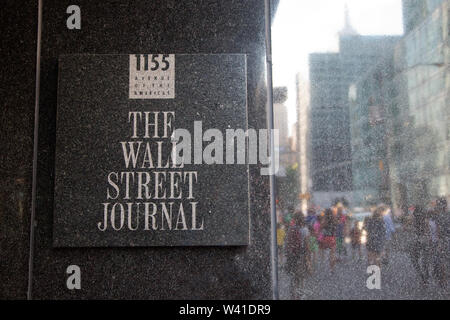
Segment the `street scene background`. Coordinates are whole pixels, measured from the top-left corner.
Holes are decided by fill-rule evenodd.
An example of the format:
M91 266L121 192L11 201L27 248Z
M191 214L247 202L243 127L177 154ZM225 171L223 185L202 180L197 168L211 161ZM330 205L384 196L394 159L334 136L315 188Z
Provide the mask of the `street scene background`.
M281 0L275 13L272 30L274 101L274 125L280 134L280 169L276 177L277 228L279 293L281 299L449 299L448 279L449 275L450 229L448 205L450 185L449 158L450 121L449 114L450 68L450 1L445 0L305 1ZM377 266L379 273L368 272L368 266Z

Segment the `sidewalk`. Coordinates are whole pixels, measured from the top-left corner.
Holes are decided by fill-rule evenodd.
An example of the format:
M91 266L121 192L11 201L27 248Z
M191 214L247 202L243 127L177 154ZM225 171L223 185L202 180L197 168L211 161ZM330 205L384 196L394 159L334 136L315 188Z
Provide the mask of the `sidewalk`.
M366 273L367 264L365 254L360 262L356 260L352 260L350 256L336 265L336 269L334 274L330 273L327 260L319 263L314 274L305 280L305 286L303 299L307 300L326 299L340 300L357 299L368 300L393 299L397 300L414 299L450 299L450 295L449 288L445 291L441 289L434 283L430 283L427 288L422 288L411 263L409 257L405 252L393 250L389 265L381 269L381 290L375 289L371 290L366 287L366 280L370 275ZM279 280L279 285L280 299L290 299L290 277L280 267Z

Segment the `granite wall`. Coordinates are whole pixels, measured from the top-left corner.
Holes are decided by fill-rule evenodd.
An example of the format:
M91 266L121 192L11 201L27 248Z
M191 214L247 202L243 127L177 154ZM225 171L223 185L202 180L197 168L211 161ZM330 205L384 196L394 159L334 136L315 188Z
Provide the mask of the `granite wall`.
M108 54L153 52L182 53L247 53L248 128L267 128L266 105L267 96L265 56L265 6L263 0L121 1L85 1L43 0L40 102L35 241L33 253L32 298L37 299L96 298L181 299L272 299L270 194L268 177L261 176L258 165L250 165L250 246L236 247L68 248L52 248L56 109L58 57L63 54L85 53L94 54ZM7 72L2 72L2 83L9 83L5 88L2 84L1 146L9 150L2 154L1 170L3 177L0 192L1 260L0 297L26 298L28 271L32 158L33 138L37 0L25 5L24 1L8 1L8 6L17 6L1 12L2 30L6 30L1 55L6 61ZM66 268L73 264L81 266L82 290L68 290L66 286ZM81 7L81 30L70 30L66 27L67 7L74 4ZM10 52L21 53L16 60Z
M1 176L0 189L0 298L8 299L13 298L25 299L27 294L29 245L33 151L33 140L35 99L37 19L38 10L37 1L3 1L0 13L1 44L0 49L1 66L0 71L0 172Z

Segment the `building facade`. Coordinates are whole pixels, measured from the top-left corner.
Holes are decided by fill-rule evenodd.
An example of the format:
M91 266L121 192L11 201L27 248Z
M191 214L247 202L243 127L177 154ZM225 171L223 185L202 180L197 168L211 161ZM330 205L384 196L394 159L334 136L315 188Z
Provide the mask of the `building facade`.
M310 55L311 107L310 127L312 164L311 169L312 184L315 191L344 192L353 190L352 165L352 154L348 94L349 88L360 76L368 71L379 58L387 54L399 37L394 36L362 36L351 32L352 28L346 27L347 32L341 32L339 38L339 53L315 53Z
M403 0L402 2L404 31L406 35L413 30L433 12L446 0Z
M392 198L396 207L403 208L408 205L427 202L438 196L448 196L450 184L450 176L449 167L450 163L449 150L450 129L449 106L450 75L449 70L450 55L449 48L449 20L450 0L442 1L425 1L421 4L404 1L404 11L406 31L405 36L395 47L395 73L394 80L398 93L394 106L395 115L392 119L393 139L390 147L392 153L391 174Z
M392 81L394 73L393 68L393 57L392 52L382 58L366 73L349 87L350 115L350 124L352 151L352 167L354 204L358 206L365 206L380 203L390 203L389 162L390 157L388 148L390 136L389 120L392 100L396 96L396 91Z

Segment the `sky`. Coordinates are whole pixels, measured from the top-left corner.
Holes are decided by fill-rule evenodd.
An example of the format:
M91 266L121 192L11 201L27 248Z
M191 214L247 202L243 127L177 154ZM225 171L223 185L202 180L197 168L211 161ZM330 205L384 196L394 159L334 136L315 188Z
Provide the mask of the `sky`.
M314 52L336 52L338 48L338 32L343 28L345 7L347 5L352 26L360 35L403 35L402 13L401 0L280 0L278 8L272 25L273 81L274 86L288 86L288 100L286 104L288 109L289 129L292 130L292 125L296 122L295 107L295 77L298 72L304 80L308 80L308 54Z

